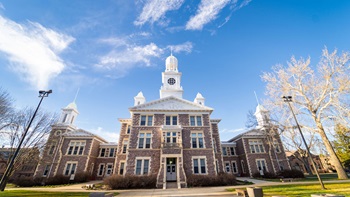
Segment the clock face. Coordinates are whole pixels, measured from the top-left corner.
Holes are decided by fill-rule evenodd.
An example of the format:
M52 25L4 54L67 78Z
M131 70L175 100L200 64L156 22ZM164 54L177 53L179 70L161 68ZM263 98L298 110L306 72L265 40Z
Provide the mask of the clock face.
M169 78L168 80L168 84L173 85L177 82L176 81L174 78Z

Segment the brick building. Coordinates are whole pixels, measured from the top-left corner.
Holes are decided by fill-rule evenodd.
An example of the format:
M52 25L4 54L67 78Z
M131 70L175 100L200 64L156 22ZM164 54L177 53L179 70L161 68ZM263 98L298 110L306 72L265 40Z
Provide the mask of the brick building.
M290 169L284 153L282 144L278 134L271 130L267 118L269 113L259 105L255 114L259 123L258 127L233 138L227 142L220 142L218 125L221 119L211 119L212 108L205 105L205 99L199 92L193 102L183 99L183 89L181 85L181 79L182 73L178 71L178 60L172 55L166 59L165 70L162 74L162 85L160 89L160 99L148 102L141 91L134 98L134 106L129 108L130 118L123 118L119 119L121 126L118 144L111 143L93 134L75 127L74 122L78 112L77 108L74 102L63 109L59 122L53 126L43 157L36 171L36 176L53 176L57 174L62 174L66 176L72 176L79 172L87 172L99 179L112 174L127 175L156 175L158 188L166 188L167 182L175 182L178 188L186 187L187 183L186 178L191 174L206 175L216 175L223 172L251 176L256 172L276 172L280 169Z

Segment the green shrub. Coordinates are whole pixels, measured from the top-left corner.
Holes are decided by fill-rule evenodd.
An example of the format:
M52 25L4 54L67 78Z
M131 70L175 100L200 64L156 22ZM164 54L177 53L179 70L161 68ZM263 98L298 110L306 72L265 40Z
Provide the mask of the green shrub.
M274 173L269 172L265 171L264 172L262 176L260 173L261 172L257 172L252 175L254 178L262 178L271 179L278 178L278 176Z
M13 180L12 179L12 183L20 187L31 187L36 185L36 184L33 179L32 177L26 177L23 176L16 178Z
M197 187L216 186L224 186L233 185L237 184L236 179L236 178L234 175L225 173L220 173L222 174L214 175L194 175L192 174L187 176L187 183L188 187Z
M53 177L51 177L46 180L45 181L45 185L57 185L66 184L70 183L70 177L69 177L62 175L56 175Z
M90 173L86 172L78 172L80 173L76 173L73 181L70 182L79 183L86 182L91 179L91 177Z
M291 170L285 170L278 172L278 176L285 178L305 178L304 174L303 172L298 170L293 169Z
M134 189L147 188L151 189L152 188L156 188L156 179L157 181L156 175L146 175L142 176L128 175L123 176L119 175L113 175L104 179L104 184L108 186L111 189Z

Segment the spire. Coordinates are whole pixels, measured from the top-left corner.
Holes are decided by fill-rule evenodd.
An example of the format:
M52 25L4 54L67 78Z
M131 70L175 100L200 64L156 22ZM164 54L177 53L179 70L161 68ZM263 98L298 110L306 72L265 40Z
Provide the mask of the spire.
M255 97L258 105L260 105L256 92L254 90Z
M203 95L198 92L195 99L194 100L195 103L199 104L204 106L205 98L202 96Z
M144 98L143 94L141 90L137 95L137 96L134 97L134 106L141 105L139 104L144 104L146 101L145 96Z
M79 87L76 93L75 97L73 101L73 103L75 103L80 89Z
M59 120L58 123L61 124L72 126L74 126L74 124L75 120L79 113L77 108L76 101L75 103L79 90L79 88L74 98L73 102L69 103L66 107L62 109L61 115Z

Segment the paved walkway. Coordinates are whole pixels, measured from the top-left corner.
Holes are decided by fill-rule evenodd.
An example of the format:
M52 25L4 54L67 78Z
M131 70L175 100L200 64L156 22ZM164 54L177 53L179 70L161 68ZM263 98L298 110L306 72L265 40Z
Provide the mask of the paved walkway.
M229 192L225 189L232 188L257 187L273 185L303 184L315 184L319 183L314 181L310 182L286 182L286 183L266 181L248 178L249 177L237 177L238 180L253 182L255 185L243 185L233 186L213 187L193 188L171 189L165 189L167 190L159 189L150 189L128 190L103 190L105 191L97 190L86 190L81 187L89 184L96 184L102 181L94 181L86 183L70 185L61 187L49 188L42 187L38 188L12 188L8 190L26 190L41 191L64 192L104 192L108 193L115 192L121 193L118 196L153 197L163 197L167 196L180 197L186 196L190 197L195 196L207 196L236 197L235 193ZM335 181L324 181L325 183L340 182L350 182L350 180L339 180Z

